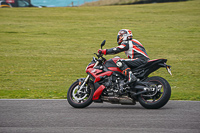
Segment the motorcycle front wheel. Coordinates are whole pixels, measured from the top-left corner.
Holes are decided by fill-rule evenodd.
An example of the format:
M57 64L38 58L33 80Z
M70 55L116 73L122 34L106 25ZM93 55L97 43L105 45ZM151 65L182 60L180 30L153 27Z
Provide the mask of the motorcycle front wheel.
M158 109L162 107L169 101L171 94L171 88L168 82L168 81L161 77L155 76L146 79L145 82L149 82L151 90L152 91L145 93L147 94L141 94L138 98L139 103L145 108L150 109Z
M84 108L88 106L92 103L93 100L92 100L94 92L94 89L92 84L85 84L81 90L80 91L80 86L78 80L72 84L68 90L67 97L68 102L72 107L77 108Z

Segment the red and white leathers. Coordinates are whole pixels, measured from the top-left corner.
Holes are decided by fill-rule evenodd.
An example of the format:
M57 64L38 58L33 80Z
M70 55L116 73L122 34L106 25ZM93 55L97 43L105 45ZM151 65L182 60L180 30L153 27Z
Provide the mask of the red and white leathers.
M137 40L136 39L132 39L132 40L123 41L121 44L121 45L118 46L110 49L106 49L106 52L103 53L108 54L116 54L124 51L126 55L129 59L135 59L140 58L144 60L148 60L149 58L145 49L141 43Z
M132 40L128 40L122 41L120 45L116 47L109 49L107 49L101 50L103 54L107 55L108 54L116 54L121 52L125 52L126 55L129 59L118 60L116 64L123 72L123 74L129 79L127 80L131 82L131 80L134 81L136 80L136 78L131 72L130 66L131 68L135 68L143 64L148 63L146 62L150 59L149 58L145 49L141 43L138 40L134 39L130 39Z

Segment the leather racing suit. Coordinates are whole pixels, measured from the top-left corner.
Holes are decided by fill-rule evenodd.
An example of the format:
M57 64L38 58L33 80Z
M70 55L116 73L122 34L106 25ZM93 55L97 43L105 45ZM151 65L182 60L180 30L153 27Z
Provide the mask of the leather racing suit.
M122 42L119 46L109 49L102 50L105 55L108 54L116 54L124 51L128 59L125 59L121 60L121 59L116 62L116 64L122 71L122 72L127 78L129 82L136 81L137 79L132 73L130 68L135 68L139 66L148 62L149 58L145 49L141 43L137 40L135 39L131 39L133 40L127 40Z

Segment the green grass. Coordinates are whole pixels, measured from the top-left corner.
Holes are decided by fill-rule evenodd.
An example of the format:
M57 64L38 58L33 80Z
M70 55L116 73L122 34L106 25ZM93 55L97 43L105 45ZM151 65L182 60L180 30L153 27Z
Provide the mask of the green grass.
M107 40L105 48L109 48L117 46L116 41L117 34L120 29L125 28L131 29L135 39L139 40L145 47L149 56L151 59L162 58L168 58L168 64L172 66L172 70L173 76L170 76L164 68L152 74L151 76L161 76L168 80L172 89L172 95L171 100L200 100L200 78L199 74L200 54L200 15L199 0L191 0L193 1L171 3L153 4L117 6L85 7L61 8L4 8L0 9L0 91L0 98L66 98L68 88L76 79L86 76L85 68L92 58L93 54L100 48L100 44L104 39ZM125 58L124 53L119 53L120 56ZM114 56L106 56L107 59Z

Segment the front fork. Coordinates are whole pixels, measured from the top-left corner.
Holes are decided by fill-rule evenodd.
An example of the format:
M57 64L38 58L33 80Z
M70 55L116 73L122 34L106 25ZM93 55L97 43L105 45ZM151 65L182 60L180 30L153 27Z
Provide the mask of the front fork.
M88 81L90 77L88 74L83 83L79 82L79 85L81 85L80 88L78 89L78 93L81 92L82 89ZM96 62L93 68L96 67L99 64L99 61ZM82 85L81 84L82 84Z

